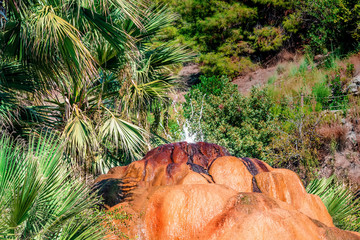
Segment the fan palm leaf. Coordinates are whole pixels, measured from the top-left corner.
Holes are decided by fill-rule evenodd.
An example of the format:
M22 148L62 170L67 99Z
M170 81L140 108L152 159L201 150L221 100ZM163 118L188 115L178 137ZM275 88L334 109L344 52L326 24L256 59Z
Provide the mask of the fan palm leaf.
M97 143L95 132L91 120L88 118L75 106L73 113L66 125L63 132L63 138L67 144L67 150L70 155L78 159L86 159L87 154L90 154L97 151L98 145L98 141Z
M171 73L172 66L190 60L189 51L183 47L169 44L165 46L158 47L153 38L165 27L170 25L176 18L165 6L157 7L147 6L148 2L130 0L10 0L7 6L7 21L0 35L1 44L5 46L3 54L10 61L14 61L19 65L12 68L13 73L19 67L18 73L11 76L6 72L6 88L0 89L0 101L8 103L0 106L0 124L10 132L19 126L25 135L31 129L45 128L54 132L59 132L66 145L66 152L68 159L76 160L76 164L81 165L87 172L92 168L98 173L104 171L95 166L109 166L122 158L139 158L147 138L145 131L132 124L137 121L141 127L147 128L146 115L152 111L154 104L166 105L169 99L168 93L176 84L176 78ZM16 86L20 77L25 84ZM108 164L106 157L111 156L112 162Z
M35 54L38 60L46 62L51 60L53 61L48 63L54 63L53 60L57 58L53 54L59 54L61 60L65 65L69 71L70 75L74 75L80 78L85 76L85 78L92 78L96 73L95 61L87 48L82 41L80 32L71 24L56 14L53 7L49 6L45 6L33 14L33 18L30 23L35 29L31 38L33 45L31 53ZM55 48L59 51L54 51Z
M143 148L144 143L143 135L145 135L144 130L139 127L132 124L121 119L121 118L117 117L112 113L108 110L110 117L103 122L100 128L99 135L100 133L100 138L102 142L111 142L117 149L121 148L130 156L135 159L140 156L140 154Z
M50 135L31 140L28 147L11 141L9 137L2 136L0 140L0 217L0 238L7 239L101 239L104 233L99 226L100 218L91 209L98 201L90 189L74 176L68 165L62 160L63 152L63 145L56 141Z

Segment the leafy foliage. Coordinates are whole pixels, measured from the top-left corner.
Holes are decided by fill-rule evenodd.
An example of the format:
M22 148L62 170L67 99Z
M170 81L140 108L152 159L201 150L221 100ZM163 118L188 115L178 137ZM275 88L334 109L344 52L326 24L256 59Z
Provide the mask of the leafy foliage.
M184 105L184 115L190 122L192 131L201 131L197 134L201 134L205 141L216 143L225 147L233 154L239 156L250 156L265 159L266 148L274 135L274 125L275 117L271 112L272 103L265 90L253 89L249 97L242 96L238 91L236 86L231 83L226 79L213 78L207 78L203 77L199 86L195 86L186 97L186 102ZM204 88L200 87L206 85Z
M249 38L253 40L254 40L254 47L258 49L262 52L273 51L279 50L282 47L284 39L283 33L281 29L280 28L270 27L262 27L264 28L254 29L254 35Z
M267 157L269 163L274 166L290 169L298 173L302 179L306 182L314 178L317 169L319 165L319 151L321 147L321 139L316 129L320 121L322 116L307 110L298 105L293 107L288 106L284 98L282 105L275 105L272 109L273 113L278 117L279 121L277 124L277 137L272 139L271 143L268 148Z
M319 0L315 1L305 1L303 5L300 5L304 20L309 21L308 31L309 43L313 51L322 53L324 49L332 50L339 47L351 50L352 43L355 43L358 36L359 12L359 7L358 2L354 1L334 0Z
M180 30L171 33L181 42L186 42L202 53L200 60L202 64L202 72L209 76L213 74L226 75L230 77L234 77L247 72L255 68L257 61L254 59L264 59L276 52L283 46L288 38L289 34L283 30L282 21L286 19L287 12L291 10L294 5L292 1L288 2L278 1L253 1L247 2L215 0L206 1L192 0L181 1L177 0L159 0L174 7L174 11L180 14L181 18L177 25ZM292 33L296 31L300 24L296 22L298 18L293 17L287 23L287 29L291 29Z
M307 192L313 194L317 195L321 198L325 205L329 213L333 219L334 225L342 229L352 231L360 231L360 217L359 213L360 209L360 200L355 198L354 194L345 186L342 185L337 182L334 175L329 178L316 179L310 182L306 188Z
M6 131L15 136L26 137L30 130L39 132L44 128L60 135L66 143L66 152L71 159L82 166L85 172L100 173L119 163L119 158L124 162L134 160L140 156L149 140L149 135L145 133L150 127L145 117L149 113L160 114L155 105L168 106L169 102L168 93L176 86L176 77L173 76L171 68L191 59L192 55L186 48L177 44L157 44L155 37L163 29L170 26L177 16L163 6L157 7L140 2L119 0L113 1L70 1L51 1L19 2L16 6L12 0L4 5L9 16L0 30L0 41L3 57L0 62L0 115L2 131Z
M104 232L99 226L101 219L93 208L99 201L90 188L83 183L63 160L64 145L55 140L54 136L45 136L38 139L32 138L28 146L12 140L4 134L0 140L0 238L5 239L102 239Z
M172 28L164 32L166 40L173 39L191 45L194 50L201 53L199 60L202 72L208 76L215 75L226 75L233 78L253 70L256 65L265 63L283 48L290 50L308 48L312 53L321 54L338 49L345 53L358 48L359 28L359 5L357 1L334 0L298 1L254 0L243 2L232 0L228 1L222 0L211 0L207 1L193 0L157 0L157 2L169 4L181 17L176 25L178 29Z

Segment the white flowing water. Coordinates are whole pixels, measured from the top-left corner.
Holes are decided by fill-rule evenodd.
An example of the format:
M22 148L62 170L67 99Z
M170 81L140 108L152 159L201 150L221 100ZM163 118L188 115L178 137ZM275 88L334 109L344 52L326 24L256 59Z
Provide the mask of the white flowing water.
M182 141L185 141L189 143L196 143L197 138L197 134L196 132L192 134L191 135L190 129L190 125L188 120L187 119L183 125L182 132Z
M176 121L180 129L178 131L175 137L170 135L165 129L165 128L160 121L160 127L162 127L164 131L164 133L168 140L172 142L177 141L185 141L189 143L195 143L199 141L204 141L204 139L201 126L201 122L203 111L203 105L205 96L204 94L202 101L201 108L199 112L199 114L195 114L195 112L192 104L190 104L191 110L190 119L186 119L184 122L179 120L183 119L178 111L176 107L176 101L173 101L172 106L172 108L177 116Z
M185 141L189 143L195 143L198 141L204 141L204 138L202 133L201 122L203 111L203 105L205 96L204 94L202 101L201 108L199 114L195 114L194 108L192 104L190 103L191 110L190 119L186 119L182 124L179 120L180 118L181 117L177 118L177 123L178 125L181 129L181 141ZM175 104L175 100L172 104L174 111L177 115L180 115L176 108Z

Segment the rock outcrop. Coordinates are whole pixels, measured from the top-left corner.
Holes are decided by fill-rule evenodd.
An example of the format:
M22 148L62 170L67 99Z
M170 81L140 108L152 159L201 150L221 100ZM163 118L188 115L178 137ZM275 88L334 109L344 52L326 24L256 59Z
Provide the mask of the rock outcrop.
M347 88L347 93L350 94L358 96L360 92L359 89L360 91L360 75L356 75L358 76L354 77L350 83Z
M306 193L300 179L294 172L284 169L274 169L265 163L257 159L232 157L225 149L217 145L205 143L189 144L185 142L164 145L150 151L142 160L134 162L124 167L117 167L110 170L108 174L102 175L96 180L96 186L103 196L105 204L109 211L116 211L120 209L131 215L131 220L127 221L125 228L120 221L113 221L115 233L109 235L109 239L133 238L148 239L222 239L226 240L241 239L360 239L360 235L335 228L330 215L319 197ZM116 231L122 231L118 235Z

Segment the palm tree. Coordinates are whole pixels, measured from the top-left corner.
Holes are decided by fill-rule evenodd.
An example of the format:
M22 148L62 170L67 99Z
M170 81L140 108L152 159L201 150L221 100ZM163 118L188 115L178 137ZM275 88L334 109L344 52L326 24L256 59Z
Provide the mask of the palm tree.
M167 93L174 87L175 79L171 74L170 67L189 60L192 55L183 47L169 44L156 47L153 41L154 37L165 27L172 23L176 17L164 7L152 7L135 1L113 0L57 0L53 1L28 0L22 1L8 0L4 6L6 14L6 23L0 36L5 61L11 61L26 69L31 69L31 77L39 82L35 89L27 89L31 95L12 87L17 94L15 102L28 103L31 108L39 111L38 123L37 127L58 131L67 143L67 152L71 159L82 165L86 171L99 173L116 164L119 157L130 160L138 158L144 149L147 138L143 128L149 129L145 116L154 109L153 105L166 105L168 101ZM1 115L3 124L10 120L9 110Z
M91 189L82 182L62 159L64 148L62 143L54 140L54 136L44 136L37 139L33 138L28 146L18 142L12 141L10 137L3 135L0 139L0 239L7 239L95 239L103 239L104 231L100 224L102 217L93 208L99 201Z
M42 89L42 83L40 79L36 77L36 76L30 66L26 67L18 62L14 61L4 61L0 61L0 130L3 132L10 132L14 136L26 136L30 131L30 129L36 125L43 123L52 124L46 117L44 110L41 106L36 106L29 104L29 99L33 99L36 98L37 92Z

